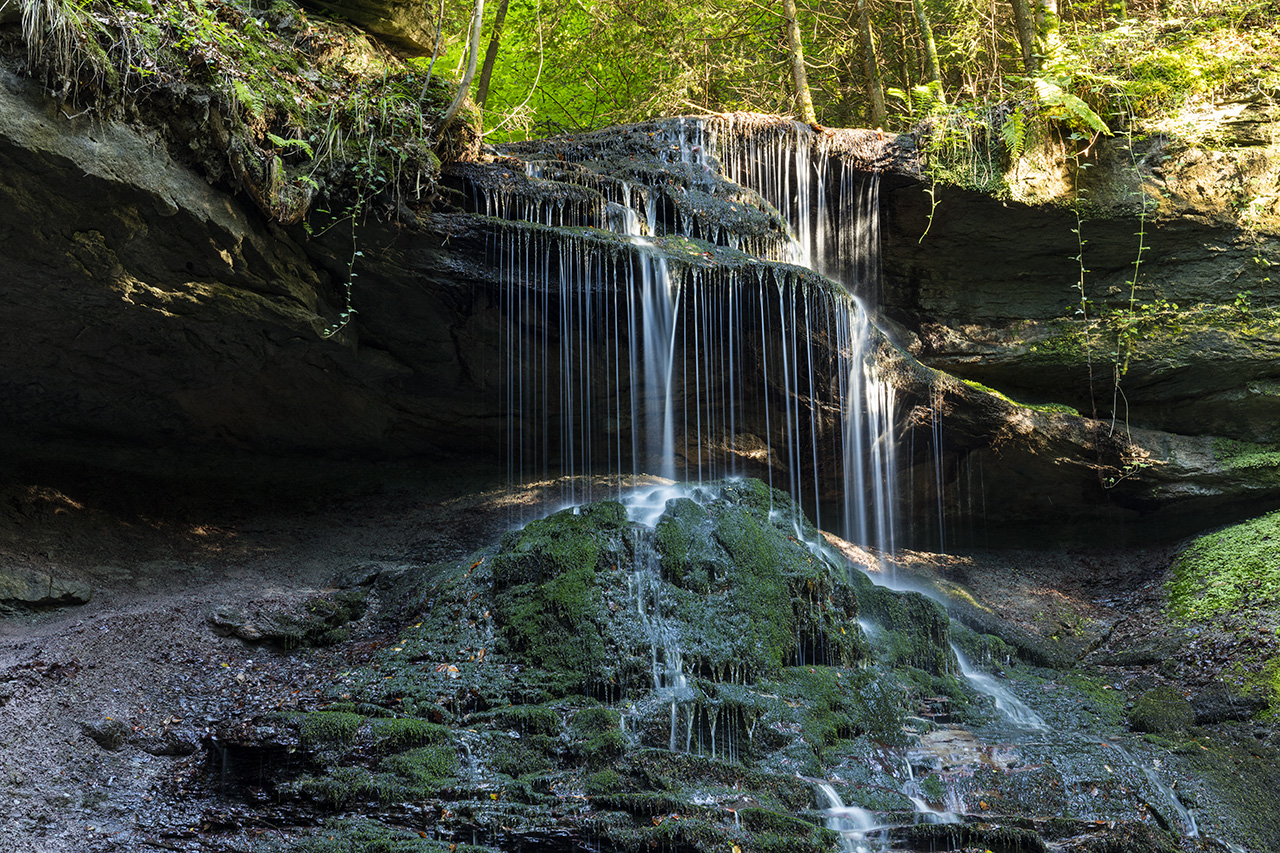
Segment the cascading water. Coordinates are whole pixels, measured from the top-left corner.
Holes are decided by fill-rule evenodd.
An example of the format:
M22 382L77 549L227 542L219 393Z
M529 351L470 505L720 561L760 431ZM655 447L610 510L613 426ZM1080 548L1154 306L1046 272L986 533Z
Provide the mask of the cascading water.
M505 349L512 480L563 476L568 503L591 499L592 480L577 475L609 472L618 492L644 474L696 482L747 473L762 477L810 509L815 523L891 555L895 546L894 389L876 371L872 317L860 300L878 294L877 177L848 167L803 124L761 134L689 119L667 128L657 146L679 187L581 173L564 161L530 164L527 178L598 189L594 207L572 192L558 205L497 198L503 191L480 188L476 208L504 219L526 212L535 223L586 226L599 232L520 228L502 229L495 243L503 282L501 311L511 327ZM651 651L652 701L669 706L668 749L731 758L737 753L734 732L751 726L700 703L686 673L680 638L665 618L661 566L648 529L635 539L635 570L627 585ZM883 849L883 830L866 810L843 804L829 784L814 782L828 802L827 819L850 852ZM675 491L659 487L631 491L626 501L631 519L651 528ZM723 202L744 221L771 227L736 231L703 214L699 205ZM736 200L744 191L719 179L721 164L727 176L764 197L766 213ZM950 819L916 794L917 813L923 821ZM712 250L681 238L705 240Z
M823 780L809 779L826 804L823 812L826 817L827 828L839 834L844 853L870 853L884 849L886 841L881 837L886 827L878 824L871 812L856 806L845 805L833 786Z
M501 312L507 319L505 358L510 475L516 483L565 476L565 502L592 499L593 483L580 475L609 474L618 488L642 474L697 481L749 473L787 490L824 526L890 554L896 543L894 512L893 390L874 368L870 315L852 295L878 289L877 177L850 168L803 124L761 131L724 122L686 118L657 135L658 172L619 178L562 159L529 163L526 176L557 191L521 193L477 185L474 208L495 217L609 230L622 244L584 231L501 228L494 245L503 279ZM694 238L808 266L841 282L844 292L793 267L708 251L677 238ZM720 165L740 186L719 177ZM739 228L718 220L736 217Z
M991 676L976 669L962 652L953 645L952 650L956 657L961 674L975 691L992 699L997 712L1005 722L1016 730L1027 732L1046 732L1051 729L1043 718Z

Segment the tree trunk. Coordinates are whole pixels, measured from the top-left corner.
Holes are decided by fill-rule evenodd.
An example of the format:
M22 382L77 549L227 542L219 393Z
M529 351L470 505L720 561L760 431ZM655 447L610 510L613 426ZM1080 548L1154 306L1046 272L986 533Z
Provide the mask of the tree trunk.
M1039 52L1041 56L1053 56L1059 48L1059 13L1058 0L1036 0L1036 21Z
M938 84L939 97L942 97L942 83L936 46L928 16L922 0L912 0L915 14L919 23L924 53L925 75L927 79Z
M500 44L501 35L510 0L500 0L496 13L490 40L486 52L477 87L476 102L483 112L487 102L490 80Z
M1014 14L1019 45L1021 49L1024 71L1029 76L1036 74L1039 69L1039 61L1036 50L1036 23L1028 0L1010 0Z
M783 9L788 41L788 49L799 115L804 122L816 124L817 120L808 84L801 35L798 23L795 0L783 0Z
M887 121L887 113L884 99L883 86L876 54L867 5L868 0L858 0L858 25L861 36L864 74L871 111L870 122L873 127L883 127Z
M437 135L442 135L456 116L467 96L476 71L482 27L484 0L475 0L470 34L468 43L469 55L467 67L454 98L444 115Z

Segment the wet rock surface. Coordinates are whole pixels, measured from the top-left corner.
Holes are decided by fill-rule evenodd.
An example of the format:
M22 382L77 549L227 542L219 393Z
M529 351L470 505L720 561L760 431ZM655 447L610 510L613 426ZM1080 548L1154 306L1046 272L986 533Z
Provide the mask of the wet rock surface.
M651 842L687 850L833 850L862 824L827 800L821 785L892 829L870 834L899 849L1212 849L1220 837L1259 851L1275 841L1265 799L1278 741L1269 722L1198 717L1150 736L1129 731L1143 695L1166 684L1198 712L1225 682L1195 661L1231 652L1164 622L1158 578L1173 550L903 556L896 577L949 584L951 617L929 597L871 584L885 571L876 556L845 545L853 563L816 549L818 538L785 497L749 480L722 491L706 488L670 502L652 530L634 523L623 505L609 500L507 531L510 496L451 503L421 486L375 486L349 469L332 472L331 498L303 513L243 513L243 498L206 505L197 537L151 508L148 538L101 522L102 497L63 479L61 494L84 509L41 517L6 517L4 552L13 563L38 561L42 533L58 530L64 569L111 589L81 608L4 622L0 712L6 734L4 827L16 850L343 850L395 843L407 850L480 849L648 849ZM325 625L330 603L353 597L366 603L331 644L230 636L217 625ZM1005 691L994 699L958 677L952 644ZM998 709L1011 696L1033 710L1019 725ZM1037 645L1059 649L1056 670L1031 663ZM976 630L961 604L991 614L987 630ZM1203 837L1190 840L1182 808ZM636 567L657 558L656 576Z

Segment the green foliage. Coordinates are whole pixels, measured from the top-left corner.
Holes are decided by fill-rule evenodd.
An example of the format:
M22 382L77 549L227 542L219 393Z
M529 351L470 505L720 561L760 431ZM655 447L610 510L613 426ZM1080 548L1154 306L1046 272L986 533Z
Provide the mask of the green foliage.
M128 5L105 0L24 0L25 34L33 71L44 75L48 84L88 109L109 110L122 103L146 111L152 93L166 92L161 104L193 100L200 108L164 106L157 123L174 122L180 142L218 178L230 163L234 179L267 214L289 224L304 218L317 191L360 199L360 211L378 190L352 168L363 160L387 175L386 184L404 199L411 183L415 200L434 193L440 162L429 141L439 114L438 97L443 81L428 86L427 75L412 65L375 50L363 35L344 24L309 19L304 11L286 0L261 8L212 0L158 0ZM206 125L190 127L188 113L209 112Z
M1280 447L1228 439L1216 438L1213 443L1214 457L1228 470L1237 471L1255 469L1280 471Z
M413 797L424 797L435 793L452 782L458 771L457 755L451 745L436 745L413 749L387 757L379 765L379 770L394 775Z
M1035 411L1046 413L1079 415L1078 410L1065 404L1052 403L1034 404L1017 401L998 391L975 380L963 379L962 382L966 385L977 390L993 395L1013 405Z
M1169 613L1176 619L1183 621L1202 620L1218 614L1280 601L1280 513L1272 513L1197 538L1175 561L1167 588Z
M1104 135L1111 135L1111 131L1101 117L1082 99L1065 88L1063 81L1040 77L1031 79L1032 89L1046 116L1063 122L1069 128L1093 132Z
M400 718L376 719L370 721L373 746L376 750L390 752L431 744L441 744L449 742L449 729L445 726L417 718Z
M592 796L616 793L623 790L627 787L626 779L613 769L602 769L591 774L585 779L584 788L588 796Z

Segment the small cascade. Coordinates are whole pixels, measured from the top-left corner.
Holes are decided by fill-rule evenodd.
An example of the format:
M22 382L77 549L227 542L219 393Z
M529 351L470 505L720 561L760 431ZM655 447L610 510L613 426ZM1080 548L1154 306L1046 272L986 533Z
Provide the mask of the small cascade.
M670 702L669 749L673 751L689 751L697 708L689 702L695 697L684 669L684 658L676 628L665 616L663 610L661 564L653 539L653 525L661 514L669 498L682 494L676 486L637 491L634 499L628 498L629 517L644 526L637 530L634 542L634 570L627 582L636 607L636 611L650 646L652 687L654 695Z
M830 783L816 779L805 779L810 782L827 805L822 810L826 818L826 827L840 835L842 850L846 853L871 853L887 849L888 841L884 837L887 827L878 823L872 813L857 806L846 806Z
M974 690L981 694L993 698L996 709L1006 723L1023 732L1048 732L1051 728L1043 718L992 677L974 668L963 653L953 645L952 650L956 657L962 675Z
M1123 758L1126 763L1142 772L1154 789L1162 795L1173 813L1181 824L1181 832L1185 837L1194 838L1200 837L1199 826L1193 814L1180 799L1173 787L1159 778L1156 768L1147 763L1140 761L1130 752L1114 741L1102 740L1101 743L1113 750Z
M937 824L954 824L962 822L961 814L965 811L964 804L956 787L953 782L947 781L942 799L941 808L936 807L929 802L924 786L916 776L912 763L913 755L909 753L903 758L904 778L901 791L913 805L916 823ZM941 775L943 762L938 756L934 756L931 769Z

